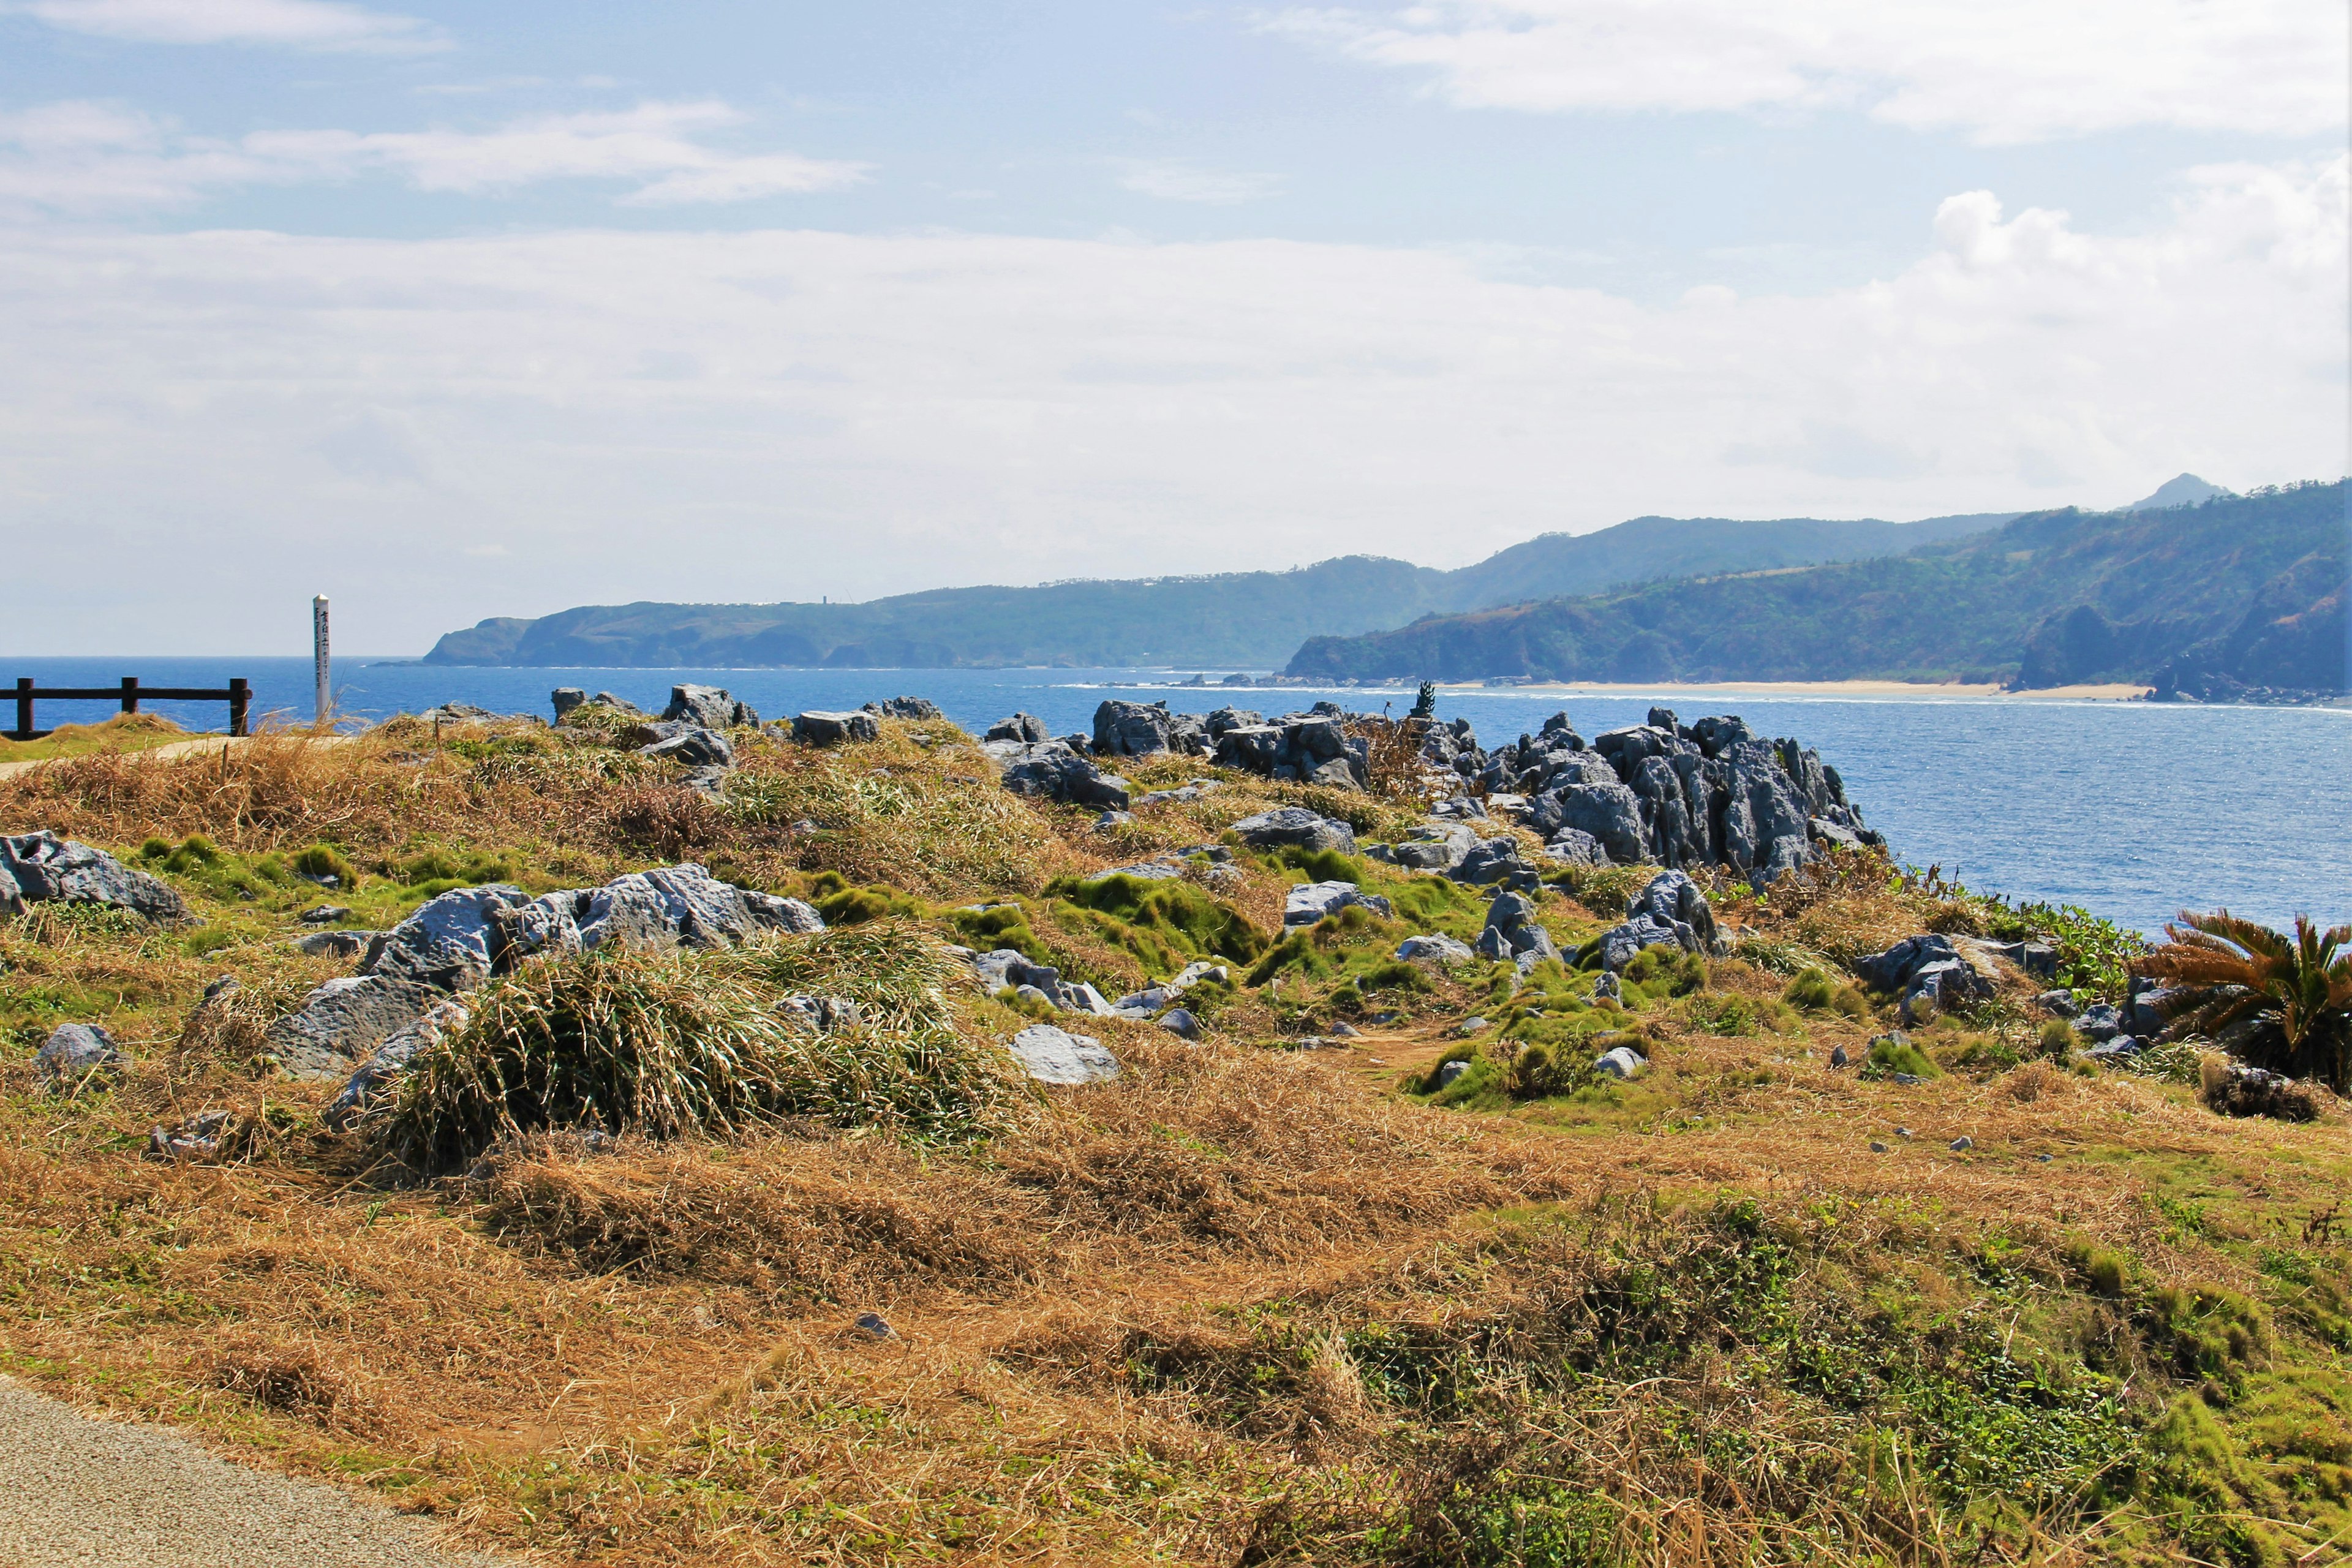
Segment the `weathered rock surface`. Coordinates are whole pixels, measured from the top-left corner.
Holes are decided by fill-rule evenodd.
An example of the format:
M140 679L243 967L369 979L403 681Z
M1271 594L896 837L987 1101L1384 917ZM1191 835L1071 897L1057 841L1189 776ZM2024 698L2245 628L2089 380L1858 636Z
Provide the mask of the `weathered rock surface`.
M1102 773L1092 762L1059 741L1033 743L993 742L983 748L1003 766L1001 783L1010 792L1062 804L1072 804L1123 811L1130 805L1129 782L1119 775Z
M58 1026L35 1056L37 1074L52 1093L72 1093L84 1087L109 1083L120 1077L127 1060L113 1037L103 1026L93 1024L72 1023Z
M18 912L30 904L52 901L126 909L159 925L173 926L195 923L197 919L177 892L153 876L124 866L105 852L45 831L0 837L0 913Z
M307 955L316 957L357 958L366 952L377 932L347 931L322 931L308 933L293 940L289 945Z
M1118 756L1149 756L1171 751L1171 715L1165 700L1144 705L1115 699L1100 702L1094 717L1093 748L1097 753Z
M1600 943L1603 967L1612 974L1622 970L1641 950L1654 946L1671 946L1691 953L1715 952L1718 945L1717 924L1703 893L1685 873L1667 870L1654 878L1630 910L1626 921L1604 933Z
M794 739L809 744L828 745L855 742L871 742L878 738L878 726L873 714L861 710L849 711L808 710L796 715L791 722Z
M1028 745L1051 740L1049 730L1042 720L1024 712L1017 712L992 725L982 739L989 742L1010 742L1016 745Z
M647 727L658 732L658 738L637 748L638 754L659 760L676 761L692 768L731 768L735 760L731 743L718 730L680 722L666 722Z
M1406 838L1391 846L1375 846L1366 853L1396 865L1417 870L1448 871L1459 867L1479 842L1476 833L1468 824L1455 820L1432 819L1412 832Z
M445 996L428 1003L422 1012L388 1035L352 1076L321 1117L331 1130L347 1129L386 1097L396 1079L419 1055L463 1028L471 1015L467 1004L461 996Z
M1907 1026L1916 1022L1927 1005L1944 1011L1960 1004L1990 997L1996 992L1987 959L1975 962L1951 938L1940 933L1923 933L1900 942L1883 952L1862 959L1854 966L1855 972L1871 988L1899 995L1901 1020Z
M899 696L877 701L870 701L864 705L864 710L879 717L905 721L939 721L945 717L936 704L925 699L908 696Z
M1362 907L1385 919L1392 913L1391 902L1385 897L1363 892L1356 884L1344 881L1328 881L1292 886L1286 894L1284 919L1286 928L1311 925L1350 906Z
M1053 1085L1079 1085L1118 1079L1121 1069L1118 1058L1095 1037L1072 1034L1052 1026L1039 1025L1020 1030L1010 1042L1010 1051L1034 1081Z
M1475 950L1479 954L1498 962L1515 962L1528 954L1538 961L1559 956L1554 941L1538 921L1534 901L1517 893L1507 891L1499 893L1490 901L1483 931Z
M299 1080L320 1080L343 1076L388 1040L418 1019L448 994L442 986L393 974L364 974L331 980L313 991L297 1012L273 1023L264 1033L265 1045L282 1072Z
M1479 956L1472 946L1450 936L1432 933L1415 935L1405 939L1396 950L1395 958L1406 961L1428 960L1448 964L1470 961Z
M1540 870L1526 859L1518 839L1503 837L1479 841L1447 875L1454 881L1478 886L1501 886L1507 889L1532 889L1540 882Z
M1628 1047L1620 1046L1603 1054L1595 1060L1594 1067L1599 1073L1620 1080L1627 1080L1637 1077L1648 1066L1646 1058Z
M1248 847L1259 849L1292 846L1312 851L1335 849L1344 853L1354 852L1354 832L1348 823L1328 818L1304 807L1286 806L1242 819L1232 824L1231 830Z
M671 699L661 716L664 721L687 722L708 730L721 731L733 727L757 727L761 721L758 713L748 705L733 699L726 689L694 684L680 684L672 687Z
M984 987L992 992L1011 988L1018 994L1032 994L1060 1011L1108 1016L1114 1010L1091 984L1066 982L1056 967L1034 963L1016 950L1002 949L971 956L969 962Z

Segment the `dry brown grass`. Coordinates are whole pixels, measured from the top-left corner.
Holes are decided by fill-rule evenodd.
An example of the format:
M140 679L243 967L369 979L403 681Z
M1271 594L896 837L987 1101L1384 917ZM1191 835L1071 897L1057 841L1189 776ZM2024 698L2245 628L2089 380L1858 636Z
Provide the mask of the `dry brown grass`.
M2171 1387L2125 1302L2087 1301L2067 1271L2080 1244L2130 1258L2135 1279L2263 1290L2246 1236L2303 1237L2352 1173L2340 1126L2224 1121L2179 1086L1994 1060L1911 1089L1829 1069L1831 1046L1857 1050L1885 1019L1818 1013L1741 1036L1707 1033L1681 1003L1640 1016L1654 1067L1614 1092L1486 1117L1425 1110L1385 1091L1451 1045L1454 1019L1483 1000L1468 975L1444 979L1398 1024L1343 1053L1274 1049L1277 1010L1255 994L1227 1008L1225 1035L1194 1045L1139 1024L1087 1021L1128 1066L1120 1082L1053 1094L991 1140L952 1148L797 1123L598 1153L564 1133L509 1137L467 1176L406 1189L368 1185L351 1143L316 1127L326 1089L256 1078L248 1063L258 1022L340 966L289 953L289 910L209 906L231 942L47 916L0 931L0 960L25 1017L105 1016L136 1058L119 1089L67 1101L38 1093L22 1029L0 1061L0 1368L85 1399L189 1425L300 1470L358 1478L486 1542L611 1563L1460 1560L1458 1490L1530 1466L1605 1497L1628 1565L1747 1561L1803 1522L1823 1563L1955 1562L1954 1513L1916 1476L1854 1482L1855 1422L1755 1378L1738 1352L1695 1355L1649 1382L1598 1382L1585 1402L1526 1396L1538 1367L1580 1351L1630 1260L1671 1280L1706 1267L1717 1199L1753 1198L1772 1231L1820 1255L1796 1285L1810 1311L1857 1313L1895 1295L1960 1315L1988 1238L2143 1391ZM331 749L269 740L228 767L91 758L0 782L0 825L47 825L105 844L200 832L247 853L331 837L387 854L414 839L531 847L533 870L572 877L683 849L785 878L820 867L936 899L1035 890L1046 877L1212 838L1234 817L1311 793L1244 781L1104 837L1084 814L1010 804L951 736L895 724L878 746L828 752L747 744L740 797L718 807L629 772L635 763L521 726L389 731ZM1774 892L1768 935L1825 953L1863 952L1952 914L1938 899L1856 882ZM221 1107L256 1131L233 1164L141 1159L148 1127ZM1475 1379L1478 1410L1400 1407L1377 1356L1401 1342ZM2089 1562L2115 1545L2079 1516L1984 1562ZM1736 960L1716 966L1710 990L1769 1008L1782 977ZM2014 1035L2015 976L1993 1017L1928 1034L1937 1051ZM1283 879L1252 868L1230 899L1273 928ZM994 1039L1018 1020L959 989L958 1028ZM1693 1460L1693 1429L1739 1434L1748 1468ZM241 999L190 1023L195 992L225 968L245 978ZM1200 764L1174 758L1136 769L1139 784L1182 782ZM1719 1326L1701 1316L1676 1331L1703 1346ZM2184 1225L2184 1192L2212 1215Z

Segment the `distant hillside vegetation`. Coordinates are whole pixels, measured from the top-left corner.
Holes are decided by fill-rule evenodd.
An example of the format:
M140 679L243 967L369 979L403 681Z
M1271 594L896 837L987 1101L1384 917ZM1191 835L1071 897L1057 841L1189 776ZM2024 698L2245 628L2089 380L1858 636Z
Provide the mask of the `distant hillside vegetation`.
M1423 620L1375 636L1309 638L1288 664L1289 674L1324 678L1471 679L1504 676L1616 681L1960 678L2042 687L2106 680L2153 680L2189 695L2232 695L2231 688L2347 690L2345 607L2348 550L2343 482L2219 496L2192 506L2124 513L2045 512L1894 558L1679 581Z
M1663 576L1763 569L1892 554L1994 527L2014 514L1976 514L1912 522L1639 519L1590 534L1548 534L1454 572L1354 555L1286 572L944 589L855 604L686 605L653 603L574 608L535 619L499 617L443 637L426 658L428 663L539 667L813 666L909 668L1166 665L1265 668L1282 661L1310 634L1361 634L1423 616L1602 589Z

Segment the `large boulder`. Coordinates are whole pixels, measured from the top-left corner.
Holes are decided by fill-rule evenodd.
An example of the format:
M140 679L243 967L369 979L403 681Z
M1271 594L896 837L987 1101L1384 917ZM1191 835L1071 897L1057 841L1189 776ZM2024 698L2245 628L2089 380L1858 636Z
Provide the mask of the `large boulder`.
M461 990L478 984L494 971L499 939L495 934L503 913L530 901L528 894L508 884L449 890L431 900L389 931L375 937L362 969L363 973L412 982L440 991Z
M1648 858L1639 797L1624 784L1613 780L1570 784L1549 798L1557 804L1542 823L1556 839L1563 829L1579 832L1596 843L1612 863L1639 864Z
M1098 706L1094 718L1093 748L1097 753L1118 756L1147 756L1170 751L1171 718L1165 701L1145 705L1118 700L1107 700Z
M1044 721L1025 712L1016 712L989 727L983 738L985 742L1010 742L1016 745L1028 745L1051 740L1050 731Z
M57 1026L36 1055L36 1068L40 1079L53 1093L72 1093L89 1085L110 1082L121 1076L127 1059L111 1036L103 1026L92 1024L71 1023Z
M343 1131L387 1097L392 1086L417 1056L463 1028L471 1015L462 997L447 996L430 1003L424 1011L386 1036L350 1078L321 1117L330 1130Z
M177 892L153 876L124 866L104 852L44 830L0 837L0 912L16 912L31 903L58 902L131 910L154 924L172 926L196 923L196 917Z
M1694 954L1711 952L1718 946L1716 921L1703 893L1686 874L1668 870L1653 879L1622 923L1608 931L1600 941L1602 967L1612 975L1625 968L1642 950L1654 946L1671 946Z
M731 744L718 730L688 723L665 722L646 728L657 732L660 737L637 748L638 754L651 758L678 762L693 768L730 768L735 763Z
M1345 853L1354 852L1354 829L1347 823L1325 817L1305 807L1286 806L1235 821L1229 829L1252 848L1296 847L1311 851L1333 849Z
M314 1080L340 1078L445 998L449 993L433 984L395 975L359 975L331 980L310 993L298 1011L271 1024L263 1036L266 1047L282 1072L299 1079Z
M1052 1026L1039 1025L1020 1030L1009 1043L1010 1051L1034 1081L1052 1085L1078 1085L1117 1079L1120 1075L1120 1063L1096 1037L1071 1034Z
M1370 851L1379 858L1407 868L1444 872L1459 866L1479 842L1475 831L1468 824L1456 820L1430 820L1396 844Z
M587 704L589 698L584 689L567 687L553 689L550 694L555 724L562 724L572 710Z
M670 700L661 716L664 721L688 722L711 731L740 726L756 727L760 722L759 715L748 705L736 700L723 689L693 684L674 685Z
M899 696L878 701L870 701L863 705L864 710L878 717L906 721L937 721L945 717L938 706L928 700L910 696Z
M1284 744L1284 732L1277 725L1248 724L1226 729L1215 737L1215 759L1223 765L1269 777L1281 760Z
M795 740L816 745L829 745L855 742L872 742L878 738L879 731L874 715L861 710L847 711L808 710L796 715L791 722Z
M687 863L625 875L600 888L552 892L499 913L490 944L497 967L503 971L530 954L590 951L607 946L639 948L687 947L710 949L733 946L764 932L807 934L824 929L821 915L806 902L734 887L711 877L699 865Z
M1338 880L1291 886L1286 895L1284 920L1286 928L1311 925L1350 906L1363 907L1384 919L1392 914L1392 906L1386 897L1365 893L1353 883Z
M1121 776L1101 773L1092 762L1058 741L1012 748L999 742L988 749L1005 764L1001 783L1010 792L1057 802L1124 811L1130 804L1129 782Z
M1960 1004L1990 998L1995 992L1994 981L1979 965L1948 937L1939 933L1924 933L1906 939L1881 953L1864 958L1854 965L1856 973L1874 989L1900 995L1899 1015L1906 1026L1916 1022L1927 1005L1945 1012Z
M1514 837L1501 837L1478 842L1446 875L1454 881L1479 886L1497 885L1514 889L1533 888L1541 880L1538 868L1525 859L1519 841Z
M1476 952L1496 961L1514 962L1528 954L1538 960L1558 957L1558 950L1551 936L1539 921L1533 900L1514 891L1499 892L1490 903Z

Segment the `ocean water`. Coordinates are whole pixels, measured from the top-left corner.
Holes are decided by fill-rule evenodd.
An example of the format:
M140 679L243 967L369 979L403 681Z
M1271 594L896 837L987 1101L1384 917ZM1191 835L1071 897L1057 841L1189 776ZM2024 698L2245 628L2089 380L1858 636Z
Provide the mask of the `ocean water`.
M2151 935L2180 910L2221 908L2278 924L2303 911L2327 923L2352 921L2352 710L2072 701L1935 695L1864 696L1736 692L1535 692L1504 689L1442 693L1440 717L1469 717L1485 745L1516 738L1563 707L1585 736L1643 720L1653 701L1674 708L1685 721L1706 713L1738 712L1762 734L1795 737L1838 768L1869 823L1886 835L1899 859L2012 898L2074 903ZM373 719L457 700L500 711L549 712L548 693L558 685L608 690L657 710L679 680L722 686L771 717L903 694L929 697L955 721L975 731L1016 710L1039 715L1058 733L1089 729L1096 704L1113 693L1201 712L1229 702L1271 713L1331 698L1355 709L1409 708L1412 688L1234 689L1176 688L1166 671L1106 670L500 669L385 664L353 658L336 663L336 701L348 719ZM0 689L28 675L43 685L110 685L131 674L149 686L221 686L238 674L253 681L257 712L308 721L312 675L308 659L32 659L0 664ZM150 704L192 728L223 728L226 705ZM104 718L108 704L43 704L40 724Z

